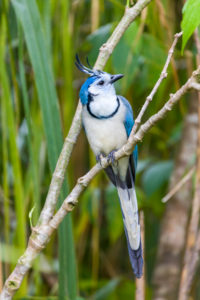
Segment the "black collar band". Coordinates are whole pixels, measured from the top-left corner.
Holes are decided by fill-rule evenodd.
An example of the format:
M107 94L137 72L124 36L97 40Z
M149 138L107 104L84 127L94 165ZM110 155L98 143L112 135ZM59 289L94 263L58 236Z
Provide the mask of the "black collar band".
M107 119L113 117L118 111L120 106L120 102L118 96L117 99L117 106L115 110L114 109L113 113L110 114L105 116L98 116L92 113L90 107L90 103L93 101L92 96L91 94L90 97L88 98L90 98L87 104L87 109L90 115L95 118L98 119Z

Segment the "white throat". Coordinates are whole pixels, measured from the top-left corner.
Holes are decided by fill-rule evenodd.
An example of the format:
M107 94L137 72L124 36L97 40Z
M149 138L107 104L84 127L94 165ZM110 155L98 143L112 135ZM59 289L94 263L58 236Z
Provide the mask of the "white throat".
M96 95L92 96L92 100L93 99L89 104L89 108L92 114L99 118L104 117L108 117L112 115L117 109L119 105L119 102L117 101L117 97L114 93L114 95L98 94L100 95Z

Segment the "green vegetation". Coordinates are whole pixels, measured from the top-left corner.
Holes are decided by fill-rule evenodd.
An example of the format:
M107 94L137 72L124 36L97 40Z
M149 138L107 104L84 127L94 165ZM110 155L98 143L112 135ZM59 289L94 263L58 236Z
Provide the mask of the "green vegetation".
M71 1L67 0L1 0L0 5L0 237L0 265L2 269L0 284L6 279L25 248L30 231L31 224L35 224L46 197L51 177L65 137L68 132L78 100L79 89L86 78L74 66L75 52L79 54L84 63L88 57L92 66L97 58L99 48L108 38L123 14L126 1L112 0ZM30 273L26 278L15 299L30 299L111 300L134 299L135 283L128 256L119 203L115 189L102 172L92 183L82 196L79 204L71 215L67 216L56 233L35 263ZM116 86L118 93L124 95L131 103L136 117L144 101L158 78L164 64L175 33L181 30L182 10L184 1L159 0L152 2L137 20L127 30L114 51L106 66L105 70L111 73L122 73L126 76ZM179 143L181 139L183 121L188 112L189 95L173 111L146 135L143 143L139 145L139 160L136 184L139 206L144 211L145 219L145 256L146 278L146 300L152 299L153 288L152 279L158 247L159 229L165 206L161 201L167 192L170 177L172 173ZM176 49L174 59L170 65L167 79L161 85L156 96L145 115L145 120L158 110L173 92L183 84L192 70L196 68L195 61L196 49L192 38L186 43L200 21L200 9L198 1L188 0L185 6L182 27L184 31L182 47L180 41ZM96 162L82 131L73 153L59 201L58 207L78 178L83 174ZM197 278L193 290L193 295L200 295ZM187 50L182 56L181 52L185 46ZM191 20L191 9L195 11ZM191 164L194 159L194 154L191 158Z

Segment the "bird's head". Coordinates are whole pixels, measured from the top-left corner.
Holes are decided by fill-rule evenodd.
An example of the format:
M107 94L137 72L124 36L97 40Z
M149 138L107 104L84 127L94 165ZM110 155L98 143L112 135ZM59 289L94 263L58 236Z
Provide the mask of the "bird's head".
M90 68L83 66L78 57L78 55L76 55L76 61L75 63L78 69L83 72L91 76L84 82L84 83L81 88L80 93L80 98L83 105L87 104L88 100L88 96L89 94L94 97L97 96L109 96L116 95L116 92L114 86L114 82L115 82L124 76L124 75L120 74L114 75L98 70L92 69L88 61L88 64Z

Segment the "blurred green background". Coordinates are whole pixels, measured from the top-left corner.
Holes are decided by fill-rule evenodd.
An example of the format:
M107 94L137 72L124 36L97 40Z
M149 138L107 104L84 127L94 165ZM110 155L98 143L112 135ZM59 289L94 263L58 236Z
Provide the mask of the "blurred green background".
M92 66L97 58L99 48L107 39L123 15L126 1L114 0L37 0L0 0L0 200L0 261L1 271L0 286L8 276L26 245L31 223L35 224L46 197L53 169L62 146L63 137L67 135L78 101L79 90L86 77L76 69L74 62L76 52L85 64L87 55ZM81 197L78 205L71 215L62 223L58 234L54 234L47 247L35 262L33 267L16 296L16 299L106 299L112 300L123 299L134 299L135 281L129 261L119 202L116 191L102 171L93 181ZM117 92L129 99L136 117L145 99L158 78L164 64L175 32L180 32L181 12L184 1L155 0L128 29L117 46L107 64L105 70L111 73L124 73L124 78L116 84ZM151 299L152 291L152 275L154 269L160 223L165 207L161 200L167 192L168 183L173 167L178 145L181 139L182 125L188 110L188 104L185 98L174 109L150 131L139 146L139 160L136 184L139 206L145 213L145 241L146 299ZM162 85L145 115L145 119L158 110L173 92L183 84L195 66L195 48L191 39L183 56L181 53L181 42L178 43L173 60L169 68L169 75ZM74 150L67 172L66 179L60 199L60 203L81 176L96 162L82 130Z

